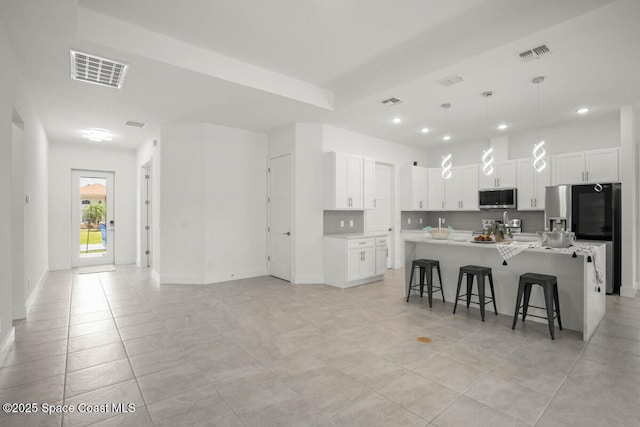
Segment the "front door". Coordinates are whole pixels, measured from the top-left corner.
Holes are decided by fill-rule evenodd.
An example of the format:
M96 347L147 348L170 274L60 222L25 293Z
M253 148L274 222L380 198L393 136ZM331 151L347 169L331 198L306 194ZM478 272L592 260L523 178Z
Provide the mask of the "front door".
M270 159L269 170L269 269L270 275L289 281L291 280L291 236L292 214L292 156L288 154Z
M388 245L387 268L392 268L392 251L393 247L392 240L393 207L392 204L393 168L391 165L376 163L375 180L375 190L374 209L366 211L367 232L386 232Z
M114 237L115 233L114 204L114 172L86 171L72 170L72 226L71 230L72 252L72 266L77 267L95 265L114 264Z

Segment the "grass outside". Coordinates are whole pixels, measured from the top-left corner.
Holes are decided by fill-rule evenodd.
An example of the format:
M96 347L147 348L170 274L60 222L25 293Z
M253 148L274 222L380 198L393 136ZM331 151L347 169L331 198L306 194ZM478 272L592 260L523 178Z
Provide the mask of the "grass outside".
M82 230L81 228L80 233L80 244L83 245L87 245L87 234L89 234L88 238L89 242L88 243L91 244L101 244L102 242L102 235L100 230L92 230L87 233L87 230Z

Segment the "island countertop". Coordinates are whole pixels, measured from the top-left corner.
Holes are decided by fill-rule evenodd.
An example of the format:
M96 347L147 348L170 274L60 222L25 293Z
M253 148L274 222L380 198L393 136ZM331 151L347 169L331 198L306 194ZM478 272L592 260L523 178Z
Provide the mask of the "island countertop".
M606 277L604 269L605 263L605 244L590 244L588 253L580 250L582 246L565 249L551 249L540 247L525 247L521 253L507 259L507 265L503 265L504 260L498 251L495 243L475 243L469 240L462 241L453 239L439 240L407 233L404 237L405 243L405 296L407 291L411 268L411 263L414 259L425 258L439 260L442 272L446 302L454 302L457 284L459 266L472 264L491 267L495 283L496 303L500 315L514 316L519 276L524 273L531 272L557 276L562 318L564 328L582 332L585 342L589 339L605 315L605 285L597 281L594 262L590 262L590 256L599 260L598 264L602 271L602 277ZM531 305L544 306L541 290L535 290L531 296ZM435 293L434 298L439 298L441 294ZM487 308L487 315L491 315L491 310Z

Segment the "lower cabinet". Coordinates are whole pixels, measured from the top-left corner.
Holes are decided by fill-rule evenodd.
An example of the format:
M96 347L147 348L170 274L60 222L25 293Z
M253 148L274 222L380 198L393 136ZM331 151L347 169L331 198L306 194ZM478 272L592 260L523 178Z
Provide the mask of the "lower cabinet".
M324 255L324 270L325 282L330 285L345 288L375 281L380 280L386 269L386 237L384 237L384 269L380 274L377 264L382 262L381 255L383 251L378 251L383 246L376 246L376 237L354 238L335 236L329 237L325 236L323 245Z
M389 250L388 249L388 237L375 237L376 249L376 256L375 275L383 275L387 270Z

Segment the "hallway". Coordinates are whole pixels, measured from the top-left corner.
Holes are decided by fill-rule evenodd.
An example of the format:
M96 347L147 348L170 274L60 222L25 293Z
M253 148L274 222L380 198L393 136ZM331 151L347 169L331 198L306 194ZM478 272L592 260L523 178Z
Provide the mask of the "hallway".
M546 324L528 322L511 331L511 317L488 314L487 321L481 323L477 309L451 314L452 304L434 301L433 310L416 296L407 304L402 295L402 270L388 270L384 281L344 290L322 285L292 285L269 276L211 285L158 285L145 269L119 265L114 272L78 275L76 270L50 273L26 320L15 322L15 344L0 356L0 402L71 404L76 412L64 414L0 414L0 426L44 425L156 426L197 425L251 426L412 426L511 425L568 426L639 425L640 413L634 397L640 395L640 298L609 297L606 318L588 346L576 332L556 330L556 341L550 341ZM89 405L135 404L135 412L121 413ZM82 403L99 412L78 412ZM431 338L430 344L415 341L421 335Z

